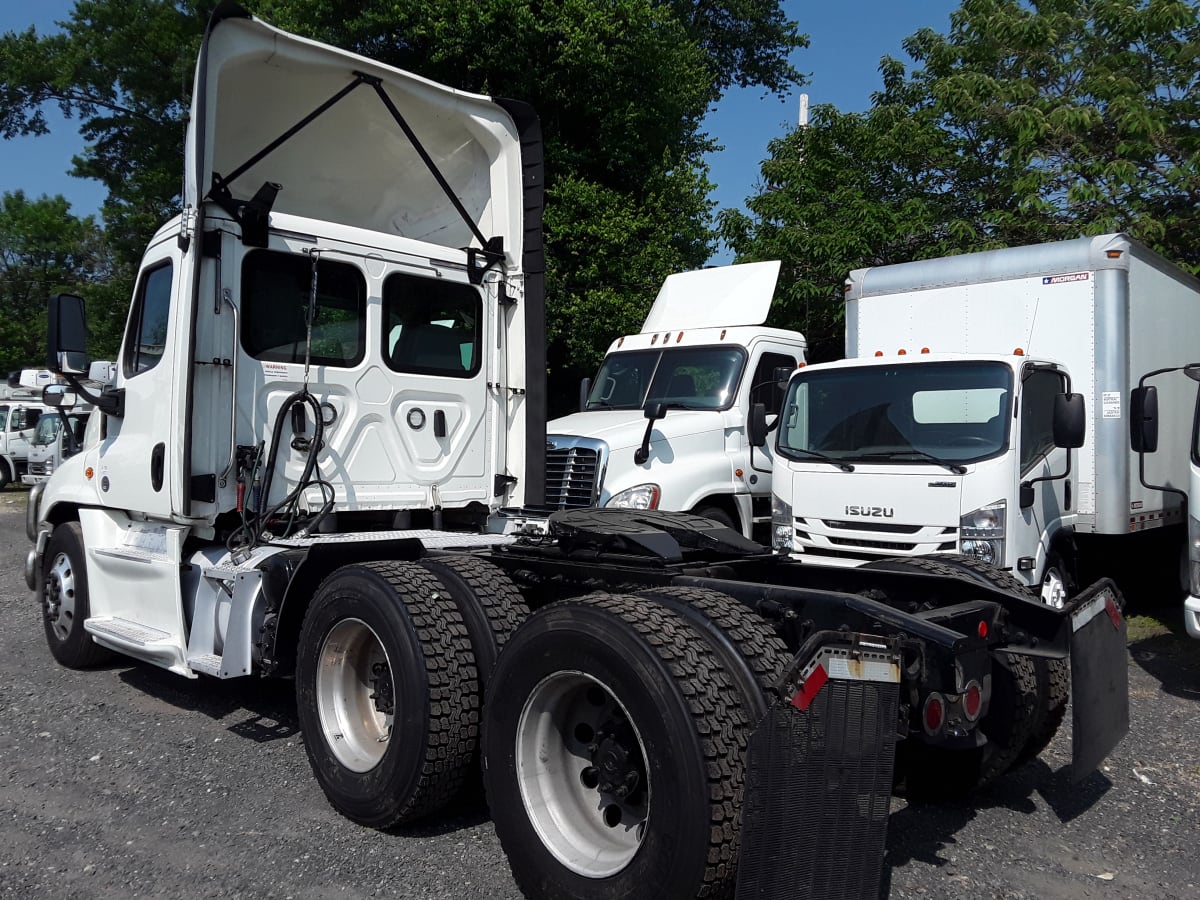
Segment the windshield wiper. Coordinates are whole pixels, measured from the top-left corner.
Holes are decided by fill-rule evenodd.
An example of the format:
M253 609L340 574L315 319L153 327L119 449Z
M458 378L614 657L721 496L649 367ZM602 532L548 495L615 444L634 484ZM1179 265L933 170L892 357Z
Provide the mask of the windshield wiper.
M823 453L805 448L779 448L786 454L801 454L805 456L813 458L837 467L845 472L853 472L855 468L853 465L845 461L833 458Z
M889 460L899 456L912 456L944 467L954 474L964 474L968 471L965 466L947 461L925 451L914 448L907 448L881 453L869 454L857 457L860 461L875 460Z

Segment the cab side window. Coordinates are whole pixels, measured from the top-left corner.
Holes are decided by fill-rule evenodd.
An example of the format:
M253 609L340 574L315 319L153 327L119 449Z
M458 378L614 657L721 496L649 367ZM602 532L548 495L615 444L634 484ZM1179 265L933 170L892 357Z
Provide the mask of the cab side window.
M143 273L138 287L126 337L122 366L125 376L130 377L152 369L161 361L168 335L168 329L173 270L171 262L167 261L162 264Z
M479 372L482 312L482 299L479 291L470 285L396 273L386 278L383 294L383 357L391 369L396 372L467 378Z
M1023 476L1048 453L1054 448L1053 425L1054 397L1066 390L1065 378L1059 373L1044 369L1035 371L1024 378L1020 417L1021 440L1020 469Z
M764 403L767 415L777 415L780 411L786 390L778 388L774 380L775 368L784 367L794 370L798 363L797 358L788 354L767 352L762 355L754 372L751 384L750 404Z

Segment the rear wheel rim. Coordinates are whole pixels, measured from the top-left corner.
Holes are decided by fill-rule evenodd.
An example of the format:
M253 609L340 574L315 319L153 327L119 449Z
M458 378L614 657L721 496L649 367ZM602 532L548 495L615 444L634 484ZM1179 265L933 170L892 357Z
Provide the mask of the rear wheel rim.
M389 746L394 718L396 693L389 660L382 642L374 630L359 618L341 620L326 635L319 656L316 681L317 710L326 744L338 761L349 770L359 773L370 771L381 762Z
M57 553L47 574L45 590L45 611L55 636L60 641L66 641L70 636L75 616L76 602L76 585L73 561L66 553Z
M1042 602L1046 605L1056 609L1064 608L1067 595L1065 580L1060 570L1056 567L1049 567L1046 572L1042 582L1041 593Z
M563 865L580 876L606 878L624 870L636 856L648 827L651 794L644 742L627 710L608 686L591 675L575 671L561 671L544 678L527 697L516 734L516 772L526 815L546 848Z

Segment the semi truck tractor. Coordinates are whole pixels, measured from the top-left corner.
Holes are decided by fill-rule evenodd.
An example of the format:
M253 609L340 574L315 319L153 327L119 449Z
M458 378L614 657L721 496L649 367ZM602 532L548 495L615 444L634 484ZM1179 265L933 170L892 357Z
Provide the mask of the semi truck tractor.
M640 509L688 510L765 540L770 524L772 449L752 443L748 425L752 405L762 403L768 416L777 416L782 395L773 373L780 367L794 368L805 359L806 341L798 332L764 327L781 263L775 261L719 267L671 275L664 282L639 333L614 339L594 380L585 384L580 411L547 424L547 504L555 510L593 506Z
M143 260L115 373L102 388L89 388L84 303L66 294L50 301L47 360L97 412L99 436L29 492L27 571L51 654L63 665L83 669L116 653L191 678L285 677L294 680L299 724L315 777L334 808L356 822L381 829L437 812L481 769L497 831L520 889L530 898L859 897L878 895L894 775L913 798L969 791L1041 752L1066 714L1067 689L1050 664L1073 667L1073 775L1086 776L1123 736L1128 718L1122 599L1111 582L1100 581L1055 609L1033 601L1007 574L969 559L894 559L849 571L799 566L707 517L621 508L555 511L536 535L488 528L508 507L544 508L542 164L538 119L526 105L467 93L277 30L229 2L217 5L203 42L192 97L183 212L153 239Z
M846 360L803 368L790 381L777 447L774 545L811 563L851 567L884 557L961 552L1005 569L1055 607L1118 553L1135 554L1174 581L1185 551L1184 503L1193 399L1182 378L1163 384L1159 401L1163 434L1159 453L1146 459L1144 480L1128 441L1130 393L1142 373L1159 366L1182 365L1193 357L1195 334L1200 333L1200 281L1122 234L1112 234L1034 246L1012 248L861 270L851 273L846 288Z

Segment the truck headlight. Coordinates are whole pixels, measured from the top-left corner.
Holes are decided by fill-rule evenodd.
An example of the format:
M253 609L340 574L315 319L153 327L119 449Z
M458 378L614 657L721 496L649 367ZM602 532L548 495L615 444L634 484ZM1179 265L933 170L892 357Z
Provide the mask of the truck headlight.
M779 551L790 551L794 549L794 532L792 508L791 504L784 501L779 495L772 493L771 537L772 549Z
M1000 500L967 513L960 518L960 548L963 553L995 566L1003 566L1004 560L1007 507L1006 500Z
M657 509L661 496L660 487L656 484L648 483L634 486L614 494L604 506L610 508L641 509Z

